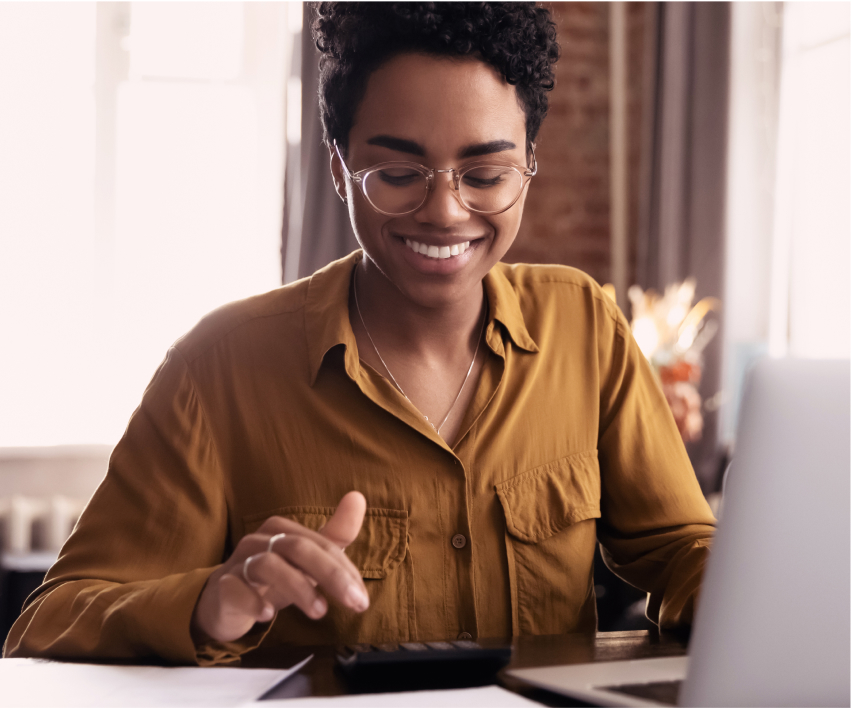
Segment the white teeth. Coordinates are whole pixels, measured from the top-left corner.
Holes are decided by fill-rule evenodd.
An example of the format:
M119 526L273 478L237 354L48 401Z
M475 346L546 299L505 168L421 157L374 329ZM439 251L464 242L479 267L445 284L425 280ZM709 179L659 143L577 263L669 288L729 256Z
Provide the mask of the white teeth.
M432 246L405 238L405 244L415 252L435 259L444 259L463 254L470 247L470 242L468 241L450 246Z

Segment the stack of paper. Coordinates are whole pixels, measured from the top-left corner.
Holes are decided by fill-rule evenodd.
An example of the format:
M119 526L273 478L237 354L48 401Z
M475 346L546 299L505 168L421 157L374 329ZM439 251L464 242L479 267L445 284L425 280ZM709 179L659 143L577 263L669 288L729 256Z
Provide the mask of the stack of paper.
M228 708L252 702L307 663L308 659L287 670L225 668L124 666L86 664L27 659L0 659L0 705L12 708L33 708L80 707L103 708L120 706L186 708L195 706L209 708Z

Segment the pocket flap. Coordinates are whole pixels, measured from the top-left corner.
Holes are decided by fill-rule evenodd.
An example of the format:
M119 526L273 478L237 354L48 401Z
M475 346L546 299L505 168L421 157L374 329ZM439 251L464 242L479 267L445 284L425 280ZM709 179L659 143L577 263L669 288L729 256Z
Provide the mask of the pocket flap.
M390 509L368 508L366 512L362 527L356 539L346 550L346 554L360 571L363 578L382 579L401 563L406 554L408 516L407 511ZM279 516L293 520L311 530L319 531L336 511L335 507L296 506L282 508L247 517L244 521L246 535L255 531L271 516Z
M509 534L527 543L537 543L582 520L600 517L600 483L599 466L596 450L569 456L527 471L494 486L503 508Z

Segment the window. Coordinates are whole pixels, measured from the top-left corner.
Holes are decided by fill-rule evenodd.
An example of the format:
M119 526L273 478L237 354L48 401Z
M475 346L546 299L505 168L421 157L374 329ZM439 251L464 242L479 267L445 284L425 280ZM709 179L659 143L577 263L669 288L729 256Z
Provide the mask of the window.
M287 77L294 33L301 31L301 4L233 3L6 3L0 10L0 163L0 447L117 442L146 385L170 344L207 312L227 302L281 285L280 256Z
M851 128L849 85L849 5L845 3L733 3L730 131L727 203L726 284L724 300L725 344L725 400L723 438L730 442L734 437L739 397L746 370L754 359L762 355L847 359L851 353L851 268L851 226L849 222L849 135Z

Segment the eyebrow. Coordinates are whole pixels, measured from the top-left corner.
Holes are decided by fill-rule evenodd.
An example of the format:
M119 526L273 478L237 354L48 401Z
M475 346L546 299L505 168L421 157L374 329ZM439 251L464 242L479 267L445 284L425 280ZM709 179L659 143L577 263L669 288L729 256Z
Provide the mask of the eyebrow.
M367 144L388 148L395 151L406 153L422 157L425 153L424 147L413 141L386 135L378 135L366 140Z
M414 141L383 134L367 139L367 144L385 147L392 150L422 157L426 154L424 147ZM459 154L460 158L476 157L516 149L515 143L507 140L494 140L488 142L469 145L463 148Z
M487 155L510 150L515 149L516 145L513 142L505 140L495 140L489 142L471 145L464 148L460 153L459 157L463 158Z

